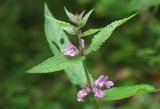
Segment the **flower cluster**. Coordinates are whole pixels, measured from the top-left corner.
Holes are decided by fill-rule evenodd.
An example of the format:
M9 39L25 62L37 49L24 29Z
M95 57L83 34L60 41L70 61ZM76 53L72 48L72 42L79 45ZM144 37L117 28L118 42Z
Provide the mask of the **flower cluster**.
M92 91L93 92L95 97L99 98L103 98L107 95L102 91L102 87L104 86L109 89L110 88L115 84L111 81L108 81L108 77L103 75L101 75L96 81L95 79L94 85L93 83L92 90L88 85L84 85L81 90L77 93L77 101L82 102L84 101L84 97L88 95L88 93Z
M64 50L64 55L73 57L74 56L78 55L79 53L79 52L78 48L69 41L68 44L69 48L65 49ZM83 49L84 48L85 40L83 39L81 39L81 44Z

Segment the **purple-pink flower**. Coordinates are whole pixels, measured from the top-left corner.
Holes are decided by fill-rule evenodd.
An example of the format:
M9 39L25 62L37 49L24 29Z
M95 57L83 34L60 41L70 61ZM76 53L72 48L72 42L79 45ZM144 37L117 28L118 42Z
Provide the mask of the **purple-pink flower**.
M100 98L104 98L106 96L105 92L102 91L101 88L94 87L93 89L94 95L95 97Z
M94 84L94 88L93 91L95 95L95 97L100 98L102 98L106 96L106 95L102 90L101 88L104 86L107 88L111 88L114 84L112 81L108 81L108 77L104 75L103 75L99 76L100 77L96 80L95 80Z
M68 44L69 47L68 48L63 50L64 54L64 55L73 57L74 56L78 55L79 53L79 52L78 48L69 41ZM83 39L79 40L81 41L82 48L86 47L85 46L85 40Z
M82 88L82 90L80 90L77 94L77 101L82 102L84 101L84 97L88 95L88 92L90 92L90 88L86 85L85 84Z
M104 86L109 89L110 88L115 85L114 84L112 81L108 81L108 77L103 75L101 75L101 77L100 75L96 81L95 79L94 85L93 83L92 90L89 86L85 85L83 86L81 90L77 93L77 101L82 102L84 101L84 97L88 95L88 93L92 91L93 92L95 97L100 98L104 98L106 96L105 92L102 91L102 87Z
M69 48L65 49L64 50L64 55L74 57L72 56L78 55L79 51L76 46L74 46L69 40L68 44Z
M111 81L108 81L108 77L103 75L99 76L99 78L95 81L94 85L96 86L94 87L102 88L104 86L107 88L109 88L113 86L115 84Z

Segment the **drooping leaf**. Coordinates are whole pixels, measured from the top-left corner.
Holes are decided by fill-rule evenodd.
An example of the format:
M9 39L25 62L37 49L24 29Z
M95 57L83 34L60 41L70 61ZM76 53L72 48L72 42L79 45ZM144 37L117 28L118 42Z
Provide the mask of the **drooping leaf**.
M67 36L63 31L61 27L57 26L56 24L51 22L50 20L45 17L45 31L46 37L51 49L53 54L56 56L61 55L64 49L68 48L68 42L69 40ZM82 62L74 64L72 67L69 67L66 69L65 70L66 73L71 82L76 85L82 85L87 83L87 80L85 75L84 68L82 64ZM45 3L45 16L53 17L54 18L49 10L47 5ZM92 78L91 74L90 77L91 78ZM63 41L63 43L60 42Z
M84 27L85 26L87 21L89 17L93 11L93 9L87 13L80 21L79 23L80 27Z
M88 36L98 32L102 30L104 28L99 28L97 29L90 29L86 31L81 34L82 37Z
M73 34L74 36L75 32L75 28L77 28L72 25L63 21L58 20L52 17L45 15L46 18L52 22L50 23L54 23L61 28L70 34Z
M106 90L105 89L106 97L105 96L102 100L110 101L115 100L119 100L125 98L126 98L139 94L153 92L159 92L160 90L160 89L156 89L153 87L149 85L142 84L142 85L125 86L123 87L117 87Z
M110 37L112 33L116 28L124 23L136 15L137 14L135 14L131 16L123 19L121 20L116 21L110 24L104 28L97 34L95 35L91 42L90 46L89 47L85 52L87 54L93 51L97 51L106 40Z
M68 11L65 7L64 7L66 13L70 21L73 21L71 22L76 23L77 21L77 16Z
M59 55L49 58L43 62L27 71L27 73L49 73L57 71L67 69L65 68L71 67L75 64L80 63L83 59L84 61L84 57L79 57L69 58L65 57L62 55Z

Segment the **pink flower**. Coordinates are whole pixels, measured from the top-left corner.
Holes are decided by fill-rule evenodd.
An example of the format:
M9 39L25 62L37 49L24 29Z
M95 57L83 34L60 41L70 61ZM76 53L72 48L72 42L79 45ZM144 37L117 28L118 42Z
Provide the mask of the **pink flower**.
M77 95L77 99L79 102L83 102L84 101L84 97L88 95L88 93L92 91L93 92L95 97L100 98L104 98L106 96L105 92L102 91L102 87L104 86L109 89L110 88L115 84L111 81L108 81L108 77L103 75L101 75L101 77L100 75L96 81L95 79L95 81L92 87L93 87L93 90L92 90L86 85L81 88L83 89L79 91Z
M105 84L106 88L110 88L115 85L114 84L112 81L109 81L105 82Z
M107 88L109 88L113 86L115 84L111 81L108 81L108 77L103 75L99 76L99 77L95 82L94 84L96 88L97 87L103 88L101 87L105 86Z
M94 92L94 96L98 98L104 98L106 95L100 88L94 87L93 92Z
M82 102L84 101L84 97L88 95L88 92L90 92L90 88L86 85L85 84L82 88L82 90L80 90L77 94L77 101Z
M64 55L74 57L72 56L78 55L79 51L76 46L74 46L70 41L68 42L69 48L65 49L64 50Z
M95 80L94 86L94 90L92 91L96 94L94 96L98 98L104 98L106 95L102 90L101 88L104 86L107 88L111 88L114 84L112 81L108 81L108 77L103 75L99 76L97 80Z
M97 88L98 87L102 88L102 85L103 87L106 81L107 83L108 77L106 76L103 75L99 76L97 80L96 79L94 84Z

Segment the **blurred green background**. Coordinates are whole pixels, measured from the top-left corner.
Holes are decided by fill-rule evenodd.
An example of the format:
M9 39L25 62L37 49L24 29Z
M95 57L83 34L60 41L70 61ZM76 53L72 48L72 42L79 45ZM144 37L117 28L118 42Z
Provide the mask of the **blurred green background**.
M93 53L88 60L87 63L95 78L101 74L109 75L111 80L115 81L115 86L119 86L145 83L146 84L150 84L156 87L160 87L160 0L44 0L0 0L0 74L1 72L0 81L0 109L74 109L94 109L90 103L78 103L76 100L76 91L68 79L63 71L52 74L25 74L26 70L44 60L52 55L46 40L44 32L44 14L43 12L44 2L46 2L55 17L61 20L68 21L64 11L64 5L71 12L80 12L84 10L88 11L94 7L94 12L90 18L85 29L103 27L115 20L121 19L130 15L136 12L140 13L134 18L126 23L115 31L110 39L102 46L101 50L96 53ZM104 101L100 102L102 109L160 109L160 95L158 92L153 94L144 94L135 96L130 98L109 103ZM88 40L88 45L92 35L85 40Z

